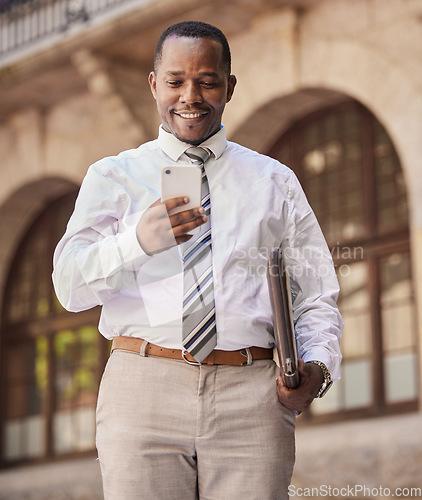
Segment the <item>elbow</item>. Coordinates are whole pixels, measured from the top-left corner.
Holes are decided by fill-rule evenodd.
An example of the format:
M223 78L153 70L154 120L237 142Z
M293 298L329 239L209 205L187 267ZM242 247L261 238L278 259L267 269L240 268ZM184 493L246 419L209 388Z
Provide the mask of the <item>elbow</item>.
M78 312L89 309L98 305L99 303L86 288L80 285L74 283L71 276L68 276L62 269L55 268L52 275L53 286L58 300L64 309L70 312Z

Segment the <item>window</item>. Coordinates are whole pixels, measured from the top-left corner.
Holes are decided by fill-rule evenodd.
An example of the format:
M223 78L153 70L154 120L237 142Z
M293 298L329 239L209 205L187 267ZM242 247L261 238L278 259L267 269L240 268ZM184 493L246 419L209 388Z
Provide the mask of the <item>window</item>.
M2 362L1 405L4 409L2 416L2 463L6 464L28 460L52 458L66 454L94 450L95 422L95 408L98 386L108 351L108 344L97 331L99 311L95 309L77 314L68 313L60 305L54 293L51 280L53 250L64 231L76 198L75 193L56 201L38 216L23 239L12 264L6 287L1 330Z
M270 154L294 169L318 218L332 253L341 288L339 306L345 320L345 328L341 343L343 355L342 378L323 398L314 402L309 413L312 417L372 414L416 409L418 393L418 367L414 296L413 290L409 239L407 198L404 177L396 151L385 129L367 109L354 101L316 112L292 126L271 149Z

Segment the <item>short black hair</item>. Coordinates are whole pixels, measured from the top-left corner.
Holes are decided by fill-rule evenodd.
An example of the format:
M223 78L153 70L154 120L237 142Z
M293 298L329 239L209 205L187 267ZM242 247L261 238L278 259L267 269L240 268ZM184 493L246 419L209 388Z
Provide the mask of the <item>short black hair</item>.
M214 26L200 21L185 21L170 26L164 30L159 39L155 50L154 63L154 70L157 74L158 67L161 61L163 44L168 37L172 36L192 38L206 38L214 40L220 43L222 47L222 54L224 70L229 78L231 72L231 55L229 45L226 37L221 30Z

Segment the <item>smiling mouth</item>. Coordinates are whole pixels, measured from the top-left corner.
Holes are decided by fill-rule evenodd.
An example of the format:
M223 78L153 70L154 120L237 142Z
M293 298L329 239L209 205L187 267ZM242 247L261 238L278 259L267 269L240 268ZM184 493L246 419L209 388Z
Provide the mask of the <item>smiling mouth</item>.
M204 111L202 112L174 112L176 115L184 119L196 119L201 117L207 114L208 113Z

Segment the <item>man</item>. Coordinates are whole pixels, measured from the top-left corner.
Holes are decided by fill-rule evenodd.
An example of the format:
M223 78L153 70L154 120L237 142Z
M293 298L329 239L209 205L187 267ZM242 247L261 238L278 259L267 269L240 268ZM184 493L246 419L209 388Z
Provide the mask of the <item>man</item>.
M295 411L303 411L331 378L339 378L341 319L336 306L338 288L330 255L315 218L292 171L276 161L228 141L220 119L237 83L230 69L230 51L224 35L216 28L205 23L188 22L174 25L163 32L156 49L154 70L148 77L162 122L158 139L90 166L66 232L55 252L53 277L58 297L66 309L78 311L102 304L100 332L113 341L113 351L102 379L97 410L97 443L106 500L155 499L286 499L294 461ZM281 245L292 273L292 291L301 381L299 388L290 391L284 386L272 357L273 339L271 309L264 267L270 250ZM168 167L182 168L192 163L202 166L204 205L173 214L174 207L183 207L188 200L184 195L161 202L161 171ZM199 236L189 233L200 226ZM206 261L205 271L197 269Z

